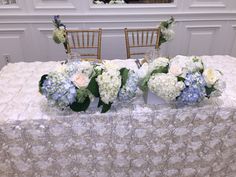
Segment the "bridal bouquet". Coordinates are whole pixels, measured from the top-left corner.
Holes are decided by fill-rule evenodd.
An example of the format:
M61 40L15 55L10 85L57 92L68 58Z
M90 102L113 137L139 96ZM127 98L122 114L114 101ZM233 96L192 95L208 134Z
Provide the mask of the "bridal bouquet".
M40 93L46 97L51 105L55 105L63 109L69 107L74 111L78 112L82 111L86 111L92 102L97 98L99 101L97 107L102 107L101 112L106 112L110 109L113 102L117 100L120 101L128 101L134 97L137 89L138 82L138 78L135 73L131 70L124 68L120 68L111 62L106 62L103 64L98 65L87 62L71 62L73 63L64 64L60 66L57 70L48 74L42 76L39 82L39 89Z
M173 29L175 20L174 19L172 16L169 20L161 22L159 26L160 30L161 30L160 35L159 42L159 46L161 46L161 44L162 44L173 39L175 33Z
M190 57L178 56L172 59L162 58L158 58L148 65L148 73L141 83L141 90L145 91L149 90L159 97L160 97L168 102L176 102L180 105L193 105L201 101L206 97L208 98L221 96L222 93L225 87L225 82L221 78L221 72L217 70L210 68L204 68L201 58L197 57Z
M66 26L61 22L60 17L61 16L58 15L54 16L53 20L53 24L55 28L53 31L53 39L55 43L59 44L63 44L64 47L66 51L67 54L68 52L68 43L66 31Z

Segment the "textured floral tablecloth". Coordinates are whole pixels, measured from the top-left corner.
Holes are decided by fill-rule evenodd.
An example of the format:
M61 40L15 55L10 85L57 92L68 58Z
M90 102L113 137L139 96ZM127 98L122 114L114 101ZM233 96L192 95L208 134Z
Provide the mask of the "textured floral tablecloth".
M141 97L137 98L131 103L117 105L109 113L101 114L91 109L86 113L73 113L69 111L60 111L54 108L49 108L45 98L38 93L38 83L40 76L56 68L61 63L51 62L41 62L8 64L0 72L0 177L95 177L121 177L129 176L142 177L184 176L188 177L193 176L236 177L236 171L236 63L236 59L228 56L203 56L204 64L222 70L227 84L226 92L218 100L209 100L196 107L175 108L167 106L145 106ZM125 62L113 61L133 68L137 67L132 59Z

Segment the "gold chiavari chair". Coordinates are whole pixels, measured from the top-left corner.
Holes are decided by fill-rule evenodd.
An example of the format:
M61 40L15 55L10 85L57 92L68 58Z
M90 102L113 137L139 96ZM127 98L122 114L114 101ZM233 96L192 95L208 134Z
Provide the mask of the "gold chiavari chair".
M100 62L102 61L101 56L101 45L102 29L100 28L97 30L66 30L67 38L67 53L72 55L73 51L77 51L79 54L82 60L87 61L95 61Z
M155 28L129 29L126 28L124 29L125 33L125 38L126 44L127 58L132 58L130 57L140 55L144 56L148 48L153 48L158 49L159 46L160 30L159 28ZM147 49L141 52L136 52L135 49L141 49L139 48Z

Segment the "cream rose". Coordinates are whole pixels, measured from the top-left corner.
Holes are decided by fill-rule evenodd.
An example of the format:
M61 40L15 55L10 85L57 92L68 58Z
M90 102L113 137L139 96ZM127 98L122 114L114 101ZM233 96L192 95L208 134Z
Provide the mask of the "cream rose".
M86 74L80 73L78 74L77 74L73 77L72 81L75 85L76 87L81 88L86 88L88 85L90 81L90 80Z
M203 73L203 76L208 86L210 86L214 85L219 78L218 75L217 71L213 70L215 69L207 68L209 69L205 69Z

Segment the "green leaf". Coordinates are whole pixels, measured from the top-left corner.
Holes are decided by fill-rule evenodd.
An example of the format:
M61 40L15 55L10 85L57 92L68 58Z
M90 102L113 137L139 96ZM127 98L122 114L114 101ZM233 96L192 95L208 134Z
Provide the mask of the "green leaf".
M100 99L99 100L98 105L98 109L101 105L102 107L101 113L105 113L110 110L112 103L107 104L105 103Z
M84 89L80 88L82 89L77 89L77 94L76 98L78 103L83 103L88 96L89 98L90 91L88 89Z
M42 76L39 82L39 91L42 95L42 89L41 89L45 80L46 80L48 75L46 74Z
M99 97L99 89L98 85L96 81L97 76L93 76L95 77L91 77L93 78L91 79L89 84L87 88L95 97Z
M127 68L122 68L121 70L120 68L120 73L122 78L122 82L121 87L123 87L126 83L128 79L128 75L129 71Z
M159 46L162 46L160 45L164 43L168 41L165 39L163 34L161 33L159 40Z
M178 81L180 81L184 82L185 80L185 78L179 76L177 77Z
M169 21L163 21L162 23L161 21L161 26L166 27L164 28L168 28L169 23L167 22Z
M140 85L140 89L144 92L146 92L148 89L148 85L147 84L151 76L149 73L147 76L142 79L139 85Z
M110 110L112 103L108 103L110 104L103 104L102 110L101 113L105 113Z
M158 73L168 73L168 66L164 67L159 67L159 68L152 71L151 74L152 75Z
M212 87L208 88L210 87L205 87L207 96L209 97L212 92L216 90L213 86Z
M86 111L90 104L90 100L89 97L86 97L85 101L82 103L75 102L70 105L70 107L73 111L77 112Z

